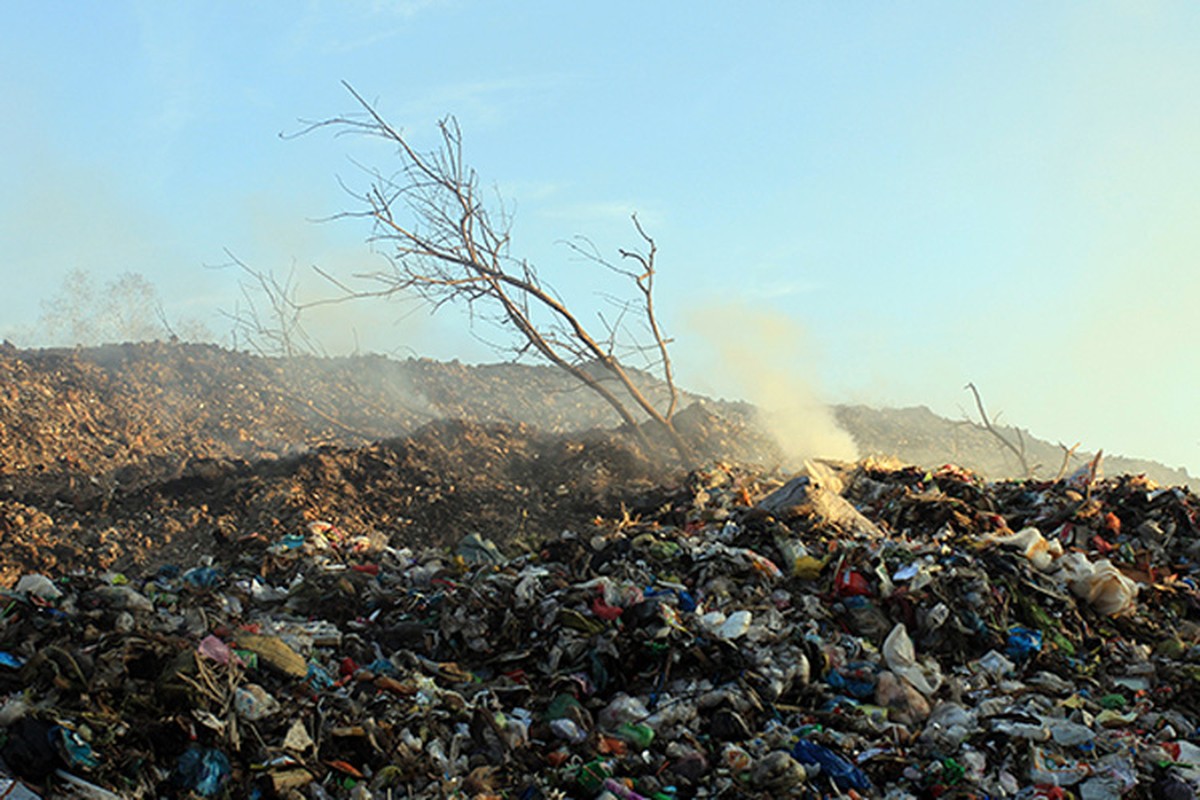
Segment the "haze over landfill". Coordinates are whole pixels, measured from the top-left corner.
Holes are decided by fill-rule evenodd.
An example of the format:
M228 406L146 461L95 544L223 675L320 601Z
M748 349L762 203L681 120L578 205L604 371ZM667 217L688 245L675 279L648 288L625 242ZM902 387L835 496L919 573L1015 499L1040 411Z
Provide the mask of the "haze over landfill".
M732 6L446 2L310 3L303 6L179 3L17 7L0 32L0 89L9 122L0 129L0 270L6 303L0 334L35 347L41 306L76 268L103 281L132 270L154 282L169 318L202 322L218 339L238 292L236 272L203 268L228 261L225 248L255 268L297 272L309 297L327 289L306 270L312 263L342 275L373 265L364 226L348 221L313 223L347 207L360 162L388 169L388 150L369 141L318 133L289 139L304 123L354 110L346 80L420 143L431 143L438 118L454 113L463 126L467 159L515 210L514 244L568 295L589 297L588 273L560 242L584 234L607 252L637 243L627 217L635 210L660 245L659 314L674 337L681 385L710 395L745 396L763 385L792 387L829 402L927 406L950 418L970 410L969 380L981 387L989 409L1045 438L1200 470L1199 378L1191 311L1200 299L1198 211L1200 108L1191 99L1200 71L1200 8L1186 3L994 4L927 3L902 7L760 4ZM420 307L359 306L314 319L314 331L333 353L357 349L486 362L495 356L451 309L430 319Z

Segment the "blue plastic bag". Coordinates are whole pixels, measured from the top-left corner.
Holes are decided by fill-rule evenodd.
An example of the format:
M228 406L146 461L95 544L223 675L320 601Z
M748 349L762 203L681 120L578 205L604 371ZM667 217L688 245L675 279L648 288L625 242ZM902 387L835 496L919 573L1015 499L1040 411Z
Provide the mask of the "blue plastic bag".
M1027 661L1043 649L1043 633L1039 631L1019 626L1015 626L1009 629L1006 650L1006 654L1015 661L1019 663Z
M809 740L801 739L795 745L792 752L793 757L802 764L818 764L822 774L830 778L839 790L853 789L863 791L870 791L874 787L865 773L845 757Z
M209 797L217 795L232 773L231 765L225 754L216 749L203 747L193 747L182 755L176 767L173 777L173 783L183 789L193 791L202 796Z

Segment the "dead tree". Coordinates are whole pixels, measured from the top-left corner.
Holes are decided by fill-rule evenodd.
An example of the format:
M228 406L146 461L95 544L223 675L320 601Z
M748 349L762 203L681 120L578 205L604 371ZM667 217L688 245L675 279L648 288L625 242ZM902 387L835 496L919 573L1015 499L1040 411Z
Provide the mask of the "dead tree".
M388 259L388 269L355 275L367 288L352 286L324 273L343 293L333 301L415 295L436 311L446 305L463 305L470 318L490 321L512 335L512 344L504 346L516 359L531 353L564 370L601 397L644 444L649 444L638 426L638 411L658 424L684 463L692 462L690 449L673 424L677 395L668 354L668 342L657 322L653 300L656 245L634 217L634 225L646 249L620 252L623 258L636 264L638 270L622 270L599 260L636 286L636 299L623 305L622 317L611 325L601 318L599 333L589 328L529 261L510 254L511 218L500 203L494 212L480 195L478 173L464 162L461 131L453 116L439 122L440 145L429 153L416 149L402 131L392 126L348 84L344 84L364 111L362 115L339 117L309 124L298 136L325 127L380 138L395 146L399 167L390 174L364 167L371 181L366 193L354 193L363 206L334 216L371 219L373 227L368 241ZM660 410L637 383L620 356L624 347L657 353L656 363L670 396L667 406ZM625 312L636 307L653 342L648 348L623 341ZM593 365L607 381L588 369Z

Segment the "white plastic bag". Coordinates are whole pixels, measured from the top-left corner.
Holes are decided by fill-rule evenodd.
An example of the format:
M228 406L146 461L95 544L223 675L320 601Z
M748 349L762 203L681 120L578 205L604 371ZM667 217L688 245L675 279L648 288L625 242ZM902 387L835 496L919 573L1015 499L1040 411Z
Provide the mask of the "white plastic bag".
M1133 610L1138 589L1138 584L1123 574L1105 558L1091 563L1082 553L1073 553L1061 559L1065 577L1073 593L1093 606L1097 612L1107 616L1113 616Z
M1061 543L1057 541L1048 541L1035 527L1028 527L1007 536L990 537L990 541L1000 545L1020 550L1038 571L1046 571L1058 557L1062 556L1063 550Z
M926 697L933 695L941 685L942 676L936 668L926 668L916 660L914 646L903 623L898 623L892 630L884 642L882 651L889 668L892 672L908 681Z

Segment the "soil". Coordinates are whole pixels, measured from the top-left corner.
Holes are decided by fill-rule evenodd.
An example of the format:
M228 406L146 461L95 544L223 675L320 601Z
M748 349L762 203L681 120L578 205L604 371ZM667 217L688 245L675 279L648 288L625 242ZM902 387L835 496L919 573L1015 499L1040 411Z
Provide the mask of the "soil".
M565 530L585 531L597 514L646 503L655 488L682 473L665 443L651 459L628 432L610 428L567 433L553 429L598 416L594 406L553 378L547 386L504 380L504 371L409 361L402 375L393 362L303 359L285 362L205 346L146 344L73 351L0 351L0 583L9 584L27 571L59 575L90 569L137 572L172 563L192 563L238 538L273 540L319 519L352 534L380 532L395 546L447 546L474 532L512 550ZM728 421L695 406L678 415L679 424L706 459L752 445L769 452L770 444L741 421ZM549 429L501 418L519 415L544 422Z

